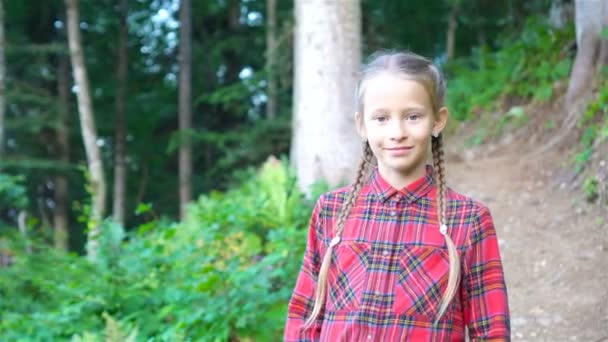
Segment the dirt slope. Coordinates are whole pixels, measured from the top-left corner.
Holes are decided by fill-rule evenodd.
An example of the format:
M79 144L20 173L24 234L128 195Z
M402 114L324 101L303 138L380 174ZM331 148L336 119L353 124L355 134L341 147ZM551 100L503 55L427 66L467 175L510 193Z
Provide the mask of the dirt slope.
M510 152L497 158L463 158L449 154L446 166L449 186L458 191L476 198L489 206L497 229L503 259L511 309L512 337L514 341L608 341L608 214L589 204L579 195L563 184L562 154L555 151L543 154L543 161Z

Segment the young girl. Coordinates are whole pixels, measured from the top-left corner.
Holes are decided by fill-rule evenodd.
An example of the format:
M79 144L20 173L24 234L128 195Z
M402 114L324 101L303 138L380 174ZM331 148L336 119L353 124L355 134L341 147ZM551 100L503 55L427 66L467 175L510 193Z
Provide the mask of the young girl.
M284 341L464 341L467 326L471 340L510 341L510 331L508 301L496 233L490 212L484 204L456 192L446 186L441 132L446 125L448 110L444 105L445 81L437 68L429 60L411 53L380 53L362 71L357 91L358 105L355 120L359 134L363 141L363 155L354 184L323 194L315 205L310 222L307 245L302 267L289 305ZM432 152L433 166L426 164L429 144Z

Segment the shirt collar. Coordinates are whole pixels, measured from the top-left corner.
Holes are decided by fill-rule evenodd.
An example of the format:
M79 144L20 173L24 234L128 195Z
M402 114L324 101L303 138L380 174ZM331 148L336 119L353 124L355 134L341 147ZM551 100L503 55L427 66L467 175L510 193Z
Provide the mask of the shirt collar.
M376 195L377 199L382 202L384 202L394 196L396 201L401 201L402 199L408 204L416 201L427 194L432 188L434 183L433 176L433 167L427 164L425 167L425 175L412 182L399 190L390 185L379 173L377 165L375 166L370 179L371 187L371 192Z

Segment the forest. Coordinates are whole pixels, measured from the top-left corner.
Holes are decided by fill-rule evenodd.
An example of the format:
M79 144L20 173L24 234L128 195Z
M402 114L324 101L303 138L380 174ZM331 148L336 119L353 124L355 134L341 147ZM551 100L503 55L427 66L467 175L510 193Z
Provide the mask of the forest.
M0 341L281 341L288 303L302 261L310 216L315 200L326 191L351 182L361 152L353 121L357 71L372 53L382 50L408 50L432 59L447 76L447 105L449 109L447 158L454 185L474 184L470 189L496 207L497 228L504 240L505 265L512 303L514 340L602 340L608 337L607 276L580 265L606 263L608 246L608 2L591 0L444 0L412 1L372 0L86 0L0 1ZM592 296L568 307L530 289L549 283L564 297L572 294L579 278ZM535 225L562 229L534 236ZM563 263L557 256L564 249L576 254ZM568 320L594 315L571 327ZM528 227L528 232L510 232L509 227ZM575 275L560 275L569 267L577 270ZM475 165L486 173L469 171L468 165ZM534 251L547 251L539 260Z

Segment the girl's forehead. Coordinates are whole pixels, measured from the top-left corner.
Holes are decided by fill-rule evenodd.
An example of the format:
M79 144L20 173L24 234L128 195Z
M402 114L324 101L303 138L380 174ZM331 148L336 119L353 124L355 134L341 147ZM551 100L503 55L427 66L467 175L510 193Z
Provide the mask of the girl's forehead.
M432 109L430 96L423 83L417 80L399 75L395 75L384 72L371 77L364 82L363 102L366 109L371 109L384 106L423 107L427 109Z

